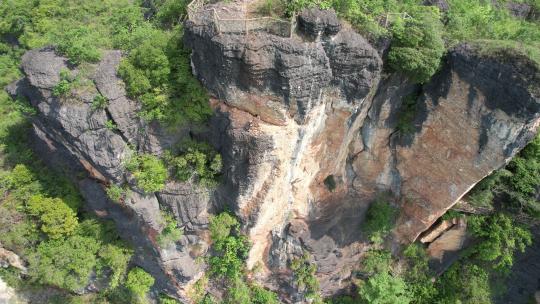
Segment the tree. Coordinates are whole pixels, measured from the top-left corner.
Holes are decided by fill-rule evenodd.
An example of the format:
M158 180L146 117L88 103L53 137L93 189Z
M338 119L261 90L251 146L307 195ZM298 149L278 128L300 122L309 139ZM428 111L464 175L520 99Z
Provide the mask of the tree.
M150 154L143 154L141 155L132 156L130 160L126 164L126 169L130 171L136 179L138 187L148 193L162 190L168 177L168 172L163 162L158 158Z
M473 216L469 217L469 228L473 235L481 239L481 242L475 246L474 251L478 259L492 263L494 269L505 271L513 264L513 257L516 250L523 252L526 246L532 244L532 236L530 232L515 224L510 217L502 213L497 213L490 216Z
M142 300L150 290L150 289L154 284L155 280L150 274L146 272L141 268L135 267L129 271L125 285L126 287L138 301Z
M96 254L99 249L100 245L95 239L76 235L64 239L56 239L43 242L39 244L35 252L29 255L29 276L35 281L42 284L52 285L72 291L80 289L87 285L91 274L96 265Z
M390 232L394 225L396 220L397 212L396 208L386 201L381 197L380 197L372 203L369 208L366 214L366 218L363 224L363 230L369 237L373 242L381 242L384 237Z
M113 289L119 286L125 275L127 271L128 264L133 254L132 250L126 248L126 247L115 244L108 244L99 249L98 255L103 266L109 268L112 273L109 279L109 288Z
M39 218L41 225L41 230L53 239L58 239L67 236L72 235L78 224L78 220L75 213L61 198L47 198L41 195L34 195L28 200L27 205L28 213Z
M460 262L458 261L451 266L437 281L436 287L439 292L437 298L429 303L446 303L451 304L455 303L474 304L480 303L485 304L492 303L491 298L491 289L489 279L489 275L484 268L478 266L467 262Z
M411 302L411 300L407 294L405 282L401 278L392 276L387 272L382 272L376 274L368 279L359 289L359 295L361 299L367 303L374 304L407 304Z
M409 12L413 18L399 19L392 25L393 42L388 56L390 66L396 70L404 73L416 82L423 83L429 80L434 73L438 70L441 58L445 51L444 41L442 39L442 26L438 9L434 7L427 6L423 7L416 7L415 10Z

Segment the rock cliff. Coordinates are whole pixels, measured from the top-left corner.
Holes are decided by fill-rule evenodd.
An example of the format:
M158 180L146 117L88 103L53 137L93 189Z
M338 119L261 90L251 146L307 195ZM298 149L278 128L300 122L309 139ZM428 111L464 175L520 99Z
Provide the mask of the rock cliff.
M439 73L426 85L411 84L404 76L386 72L379 52L363 37L340 23L332 11L306 10L298 19L298 25L290 38L263 31L245 33L217 31L210 11L201 11L197 19L186 21L184 42L192 51L193 72L213 96L211 102L215 112L204 132L183 126L172 129L144 121L137 114L140 105L127 97L121 80L115 73L123 54L109 50L98 64L76 68L50 48L29 51L24 57L22 67L25 77L8 88L11 95L25 95L39 112L33 119L37 150L53 166L69 167L72 173L87 172L79 184L88 208L100 216L114 219L122 235L136 245L137 262L151 272L162 286L186 301L185 289L204 273L204 265L196 262L197 257L204 256L209 246L207 226L209 214L226 207L236 212L252 244L247 267L263 266L258 279L272 288L290 282L289 261L308 250L318 267L317 275L324 295L330 295L343 287L368 245L360 229L367 207L380 192L389 192L401 211L393 236L393 244L412 242L480 180L494 170L504 166L536 133L540 120L540 72L535 64L516 54L486 53L471 45L463 44L450 50ZM189 135L209 141L223 155L223 184L212 190L187 183L169 182L164 190L153 194L139 193L123 164L133 151L158 154ZM159 207L172 211L185 232L180 242L164 249L157 244L156 236L164 226ZM52 93L63 68L87 81L67 96L56 97ZM411 133L396 132L404 98L412 94L416 99ZM132 193L126 202L118 204L107 199L103 188L110 183L131 185ZM220 3L213 7L233 16L244 13L232 4ZM92 100L99 92L110 101L104 109L92 108ZM117 129L107 128L107 121L115 122Z

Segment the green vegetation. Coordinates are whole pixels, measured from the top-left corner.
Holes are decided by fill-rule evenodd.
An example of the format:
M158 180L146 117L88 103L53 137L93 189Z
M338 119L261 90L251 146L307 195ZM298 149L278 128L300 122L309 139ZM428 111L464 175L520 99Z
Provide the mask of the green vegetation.
M369 237L372 242L380 243L388 234L394 226L397 214L397 209L388 202L386 200L384 197L380 197L372 203L367 211L365 220L362 228L364 233Z
M486 54L493 54L503 50L511 50L525 55L540 64L540 27L537 22L514 18L506 8L506 0L488 1L448 0L449 8L448 12L440 12L437 8L424 6L420 0L387 0L383 1L377 0L362 1L350 0L265 0L259 8L261 14L277 16L290 16L306 7L317 6L324 8L334 8L340 17L344 18L357 30L372 41L384 37L392 39L388 58L390 67L407 75L415 82L423 83L429 80L439 67L441 59L447 48L464 41L473 42ZM538 7L537 3L532 0L532 5Z
M322 300L318 290L320 290L319 283L315 275L317 268L316 264L311 262L309 254L305 253L302 257L291 261L290 268L293 273L294 282L299 291L303 292L305 298L313 303L322 303Z
M504 271L509 269L513 263L513 257L516 250L523 252L526 246L532 245L532 237L529 231L517 225L513 221L510 217L502 213L497 213L491 216L479 216L469 217L469 228L473 235L482 239L482 241L474 247L473 253L474 257L482 261L488 262L494 269Z
M73 87L75 82L75 78L71 75L69 70L67 70L63 69L60 73L60 81L53 89L53 95L59 97L64 96L71 92L72 88Z
M158 158L150 154L144 154L140 155L134 155L125 163L125 168L133 174L139 188L148 193L160 191L164 188L166 180L168 179L168 174L167 169L162 161Z
M27 213L38 218L41 225L41 230L45 233L52 239L57 239L72 235L77 227L78 223L76 215L70 207L60 198L47 198L40 195L32 195L27 202Z
M146 303L145 299L146 295L150 290L150 289L154 284L154 279L151 275L146 272L141 268L135 267L129 271L125 285L126 287L131 293L138 303Z
M390 303L401 304L408 304L411 300L406 291L406 285L402 278L390 275L387 271L386 272L378 273L371 277L360 287L359 294L361 299L367 303L382 304Z
M126 199L128 190L114 184L111 184L111 185L107 187L106 191L108 198L112 201L116 203L121 203Z
M94 98L91 106L93 110L104 109L108 106L108 99L102 95L100 94L99 94L94 97Z
M192 141L190 141L181 145L177 156L173 156L172 152L167 152L165 156L165 161L169 167L173 169L173 176L180 181L187 181L193 179L200 184L209 187L216 185L222 168L222 162L221 155L216 152L210 145L203 143L199 143Z
M427 82L431 77L439 68L441 58L445 52L445 46L442 37L442 25L440 15L438 9L434 7L415 7L407 12L412 16L409 18L399 18L392 24L391 29L393 39L388 58L390 66L395 70L410 76L411 79L419 83Z
M210 226L211 238L214 243L213 247L216 254L209 259L210 272L217 277L225 277L234 280L242 277L244 270L244 262L247 257L249 246L248 240L246 236L239 234L239 223L234 217L227 213L224 213L212 218L210 222Z
M157 239L158 243L163 247L166 247L177 242L181 238L183 234L183 230L177 226L177 222L172 214L166 212L162 212L162 216L165 222L165 226L161 232Z
M405 135L414 133L415 129L413 122L416 115L417 110L417 106L418 94L415 92L404 97L402 103L399 114L396 129L400 135Z
M221 214L211 217L209 226L210 234L213 244L213 254L208 260L210 277L205 276L195 283L188 293L190 297L195 303L204 304L217 303L206 291L210 279L215 279L221 281L225 280L227 288L224 296L223 303L230 304L275 304L279 303L277 295L248 280L245 262L249 249L249 244L246 236L240 233L240 226L238 220L226 211Z
M467 196L467 200L475 206L482 207L492 207L494 199L497 198L505 202L502 207L506 210L515 213L523 214L534 217L540 217L540 204L536 198L536 194L537 188L540 183L540 135L537 135L535 139L528 145L504 168L496 171L476 185Z

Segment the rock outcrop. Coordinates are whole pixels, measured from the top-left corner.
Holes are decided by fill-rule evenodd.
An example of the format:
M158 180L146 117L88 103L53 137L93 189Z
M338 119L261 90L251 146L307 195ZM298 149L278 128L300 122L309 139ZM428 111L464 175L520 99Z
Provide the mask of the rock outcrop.
M262 30L249 32L227 31L226 26L215 26L210 7L232 19L245 17L245 13L233 3L220 3L207 6L185 25L184 44L192 50L193 72L213 96L211 103L215 111L207 132L197 132L184 125L172 131L138 118L140 105L127 97L116 70L122 56L120 51L108 51L100 62L85 70L76 69L50 48L29 51L23 59L24 78L9 87L10 94L26 96L39 112L33 119L37 150L54 166L63 165L88 174L79 183L88 208L101 216L115 220L122 235L136 245L136 262L154 275L159 285L187 302L184 291L204 272L204 266L194 261L208 250L208 215L226 206L235 211L252 243L247 267L263 266L257 278L268 286L287 291L286 300L295 301L295 293L290 287L289 261L308 251L317 267L323 295L329 295L342 288L369 245L361 231L366 209L379 192L388 192L401 209L400 219L393 235L394 244L412 242L486 175L503 166L536 134L540 120L540 72L535 64L516 54L487 54L470 45L460 45L450 51L439 73L423 86L411 83L403 75L384 73L381 56L361 35L340 24L334 11L306 10L298 19L298 26L290 38ZM184 138L194 135L208 141L223 155L223 184L211 191L188 183L169 182L164 190L154 194L145 194L137 189L129 172L122 165L133 151L159 154ZM155 238L164 225L160 209L171 210L186 233L177 244L161 249ZM51 93L63 68L88 81L67 96L57 97ZM412 134L402 134L396 131L404 98L412 94L417 97ZM122 205L109 201L103 188L111 183L129 185L133 193ZM93 109L92 100L99 93L110 101L104 109ZM117 131L106 128L107 121L113 121L118 127Z

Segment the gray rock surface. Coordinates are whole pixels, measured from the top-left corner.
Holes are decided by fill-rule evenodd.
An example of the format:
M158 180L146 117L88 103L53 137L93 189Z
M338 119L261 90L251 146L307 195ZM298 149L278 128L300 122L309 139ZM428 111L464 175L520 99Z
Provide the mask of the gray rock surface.
M196 75L214 96L234 106L272 121L283 121L283 111L303 124L306 116L317 104L322 90L334 85L342 89L344 97L350 103L359 103L367 94L369 90L377 81L382 68L382 61L374 48L358 34L350 30L342 30L334 37L329 36L314 42L303 41L300 37L284 38L262 32L250 34L250 39L246 41L242 35L232 34L214 35L211 24L212 19L203 18L201 23L187 21L184 39L186 46L193 50L192 59ZM323 27L333 36L339 28L334 20L335 14L319 10L311 10L306 12L303 20L316 27ZM262 101L256 105L258 109L253 110L253 96L259 96ZM356 87L360 87L358 91L352 90Z
M341 29L341 22L337 16L336 12L332 9L333 10L322 10L318 8L309 8L304 10L299 14L298 18L299 28L307 34L317 38L320 34L327 35L334 35L338 33Z

